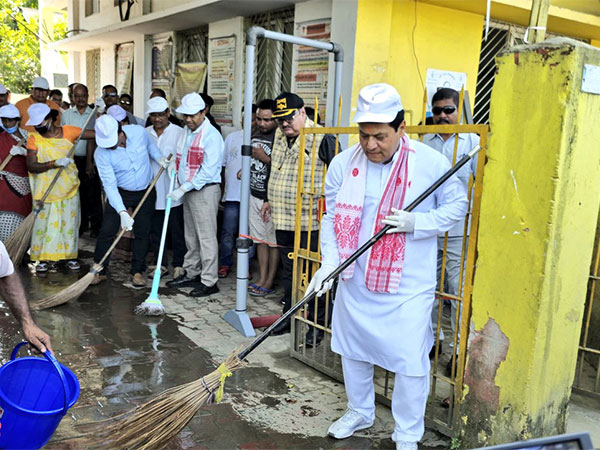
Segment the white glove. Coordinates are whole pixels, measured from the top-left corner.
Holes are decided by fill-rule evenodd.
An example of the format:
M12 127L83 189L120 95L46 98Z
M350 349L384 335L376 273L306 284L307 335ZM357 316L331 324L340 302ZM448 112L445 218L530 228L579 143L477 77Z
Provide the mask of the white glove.
M336 270L336 267L331 265L322 265L315 273L310 282L305 293L305 297L306 296L317 290L317 296L321 296L331 289L336 278L333 278L326 283L323 283L330 274Z
M14 156L25 156L27 152L26 149L26 148L19 146L13 146L10 151L9 153Z
M65 167L74 161L69 158L63 157L65 158L60 158L56 160L54 164L56 168L57 167Z
M167 197L173 199L171 200L176 202L182 199L182 197L187 193L181 188L177 188L167 195Z
M415 222L416 218L414 214L409 212L392 208L391 211L393 214L385 217L382 222L387 225L391 225L393 228L387 231L387 234L393 233L404 232L413 232L415 227Z
M158 164L166 170L171 169L169 168L174 167L175 161L174 157L170 160L165 157L161 157L157 162L158 162Z
M120 215L121 227L122 228L126 231L130 231L133 229L134 219L126 212L128 211L122 211L118 214Z

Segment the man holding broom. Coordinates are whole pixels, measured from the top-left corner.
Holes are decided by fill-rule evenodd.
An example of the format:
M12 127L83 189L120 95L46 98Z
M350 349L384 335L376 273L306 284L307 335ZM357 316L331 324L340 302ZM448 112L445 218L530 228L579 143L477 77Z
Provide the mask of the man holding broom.
M107 114L97 119L95 127L97 148L94 157L107 199L104 215L94 254L94 262L98 263L109 248L120 227L128 231L133 229L135 237L133 243L133 254L131 267L132 283L134 287L145 287L147 278L143 275L146 269L146 259L149 243L149 237L156 196L154 189L140 209L134 221L127 211L127 208L135 208L143 197L153 178L153 173L150 161L150 157L166 168L169 164L156 145L150 138L143 127L136 125L121 126L114 118ZM95 276L91 284L95 285L107 279L106 272L109 260L107 260L102 271Z
M395 429L392 437L398 449L415 450L424 432L424 414L429 388L429 351L434 340L430 320L436 282L437 236L446 231L464 217L467 207L466 193L457 177L453 176L411 213L402 210L450 168L449 162L441 154L417 141L410 140L405 133L404 113L399 95L393 87L386 84L374 84L360 90L354 121L359 125L359 144L342 152L333 159L325 179L327 213L322 220L321 239L322 266L315 274L306 293L316 291L322 296L331 287L333 281L323 284L324 280L359 247L386 224L394 227L368 251L342 273L334 305L332 325L332 350L341 355L348 405L346 413L329 427L329 435L338 439L349 437L356 431L370 427L375 419L374 364L396 373L392 401Z

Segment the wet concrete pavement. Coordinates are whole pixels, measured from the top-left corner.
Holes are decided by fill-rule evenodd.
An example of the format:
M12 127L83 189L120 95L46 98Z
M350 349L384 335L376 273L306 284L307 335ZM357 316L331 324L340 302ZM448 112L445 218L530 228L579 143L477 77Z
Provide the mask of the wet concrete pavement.
M187 296L191 288L177 290L164 287L164 279L159 294L168 314L159 318L138 317L133 314L134 308L145 300L150 290L150 280L146 289L134 289L129 280L129 264L113 260L111 264L111 280L87 290L78 300L56 308L34 313L37 323L51 335L58 359L73 370L80 380L81 394L79 400L62 422L47 449L85 448L80 438L83 425L112 417L150 399L165 389L197 379L213 370L233 349L250 342L222 320L222 314L235 306L235 275L219 281L220 293L200 300ZM227 380L222 404L204 406L181 433L168 446L172 449L330 449L392 449L394 445L390 438L394 420L388 407L377 405L377 418L373 427L349 439L336 440L326 436L327 427L344 412L346 404L344 389L341 384L289 356L289 335L268 338L249 358L250 365ZM64 272L52 273L40 279L31 269L23 268L21 272L30 300L44 297L73 283L89 269L85 265L79 275ZM21 340L19 330L3 305L0 317L0 355L5 363L13 346ZM263 298L248 297L249 316L260 316L279 313L281 291ZM427 429L421 449L450 448L451 440ZM91 263L92 241L82 240L81 262Z

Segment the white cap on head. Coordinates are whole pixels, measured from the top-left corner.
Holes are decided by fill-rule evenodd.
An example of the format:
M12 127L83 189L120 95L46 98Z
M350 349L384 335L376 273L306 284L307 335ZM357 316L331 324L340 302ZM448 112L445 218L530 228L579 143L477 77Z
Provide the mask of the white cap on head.
M96 133L95 137L96 143L99 147L106 148L114 147L118 141L118 123L116 119L108 115L102 115L96 120L94 128Z
M117 105L113 105L108 108L107 113L109 115L115 119L120 122L120 121L124 120L126 116L126 112L121 106Z
M148 114L153 113L158 113L163 112L169 108L169 106L167 100L159 96L151 98L147 103L148 109Z
M0 84L0 95L3 95L8 93L7 89L6 88L3 84Z
M390 85L383 83L379 83L364 87L360 90L357 103L357 109L353 119L355 123L390 123L395 119L399 111L403 110L400 96L396 89Z
M29 107L27 111L29 118L25 126L36 126L40 124L50 112L50 108L44 103L34 103Z
M20 113L18 109L15 105L11 104L8 104L1 107L0 108L0 118L10 118L8 119L20 118Z
M176 110L177 113L188 115L193 115L204 109L206 106L204 101L199 94L194 92L187 94L182 98L182 102L180 106Z
M50 89L49 84L46 78L42 77L36 77L33 82L32 87L33 88L37 88L41 89L48 90Z

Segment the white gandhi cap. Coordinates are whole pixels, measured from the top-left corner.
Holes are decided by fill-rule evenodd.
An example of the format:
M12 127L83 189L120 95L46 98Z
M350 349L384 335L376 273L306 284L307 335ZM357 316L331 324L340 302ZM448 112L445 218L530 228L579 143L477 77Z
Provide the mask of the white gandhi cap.
M357 110L354 116L354 123L390 123L395 119L399 111L403 110L400 96L396 89L390 85L383 83L379 83L364 87L360 90L357 103Z
M113 105L108 108L107 113L109 115L115 119L120 122L120 121L124 120L126 116L126 112L121 106L117 105Z
M6 88L3 84L0 84L0 95L3 95L8 93L7 89Z
M159 113L163 112L169 108L169 106L167 100L161 97L153 97L147 102L148 110L148 114L153 113Z
M1 107L0 108L0 118L6 118L11 119L20 118L20 113L18 109L12 104L8 104Z
M193 115L204 109L206 105L203 99L199 94L194 92L185 95L182 99L182 103L176 110L176 112L181 114L188 115Z
M33 81L32 88L37 88L45 90L49 90L50 89L49 84L46 78L42 77L36 77Z
M112 117L108 115L102 115L96 120L94 128L96 134L95 138L97 146L104 148L110 148L116 145L118 141L118 122Z

